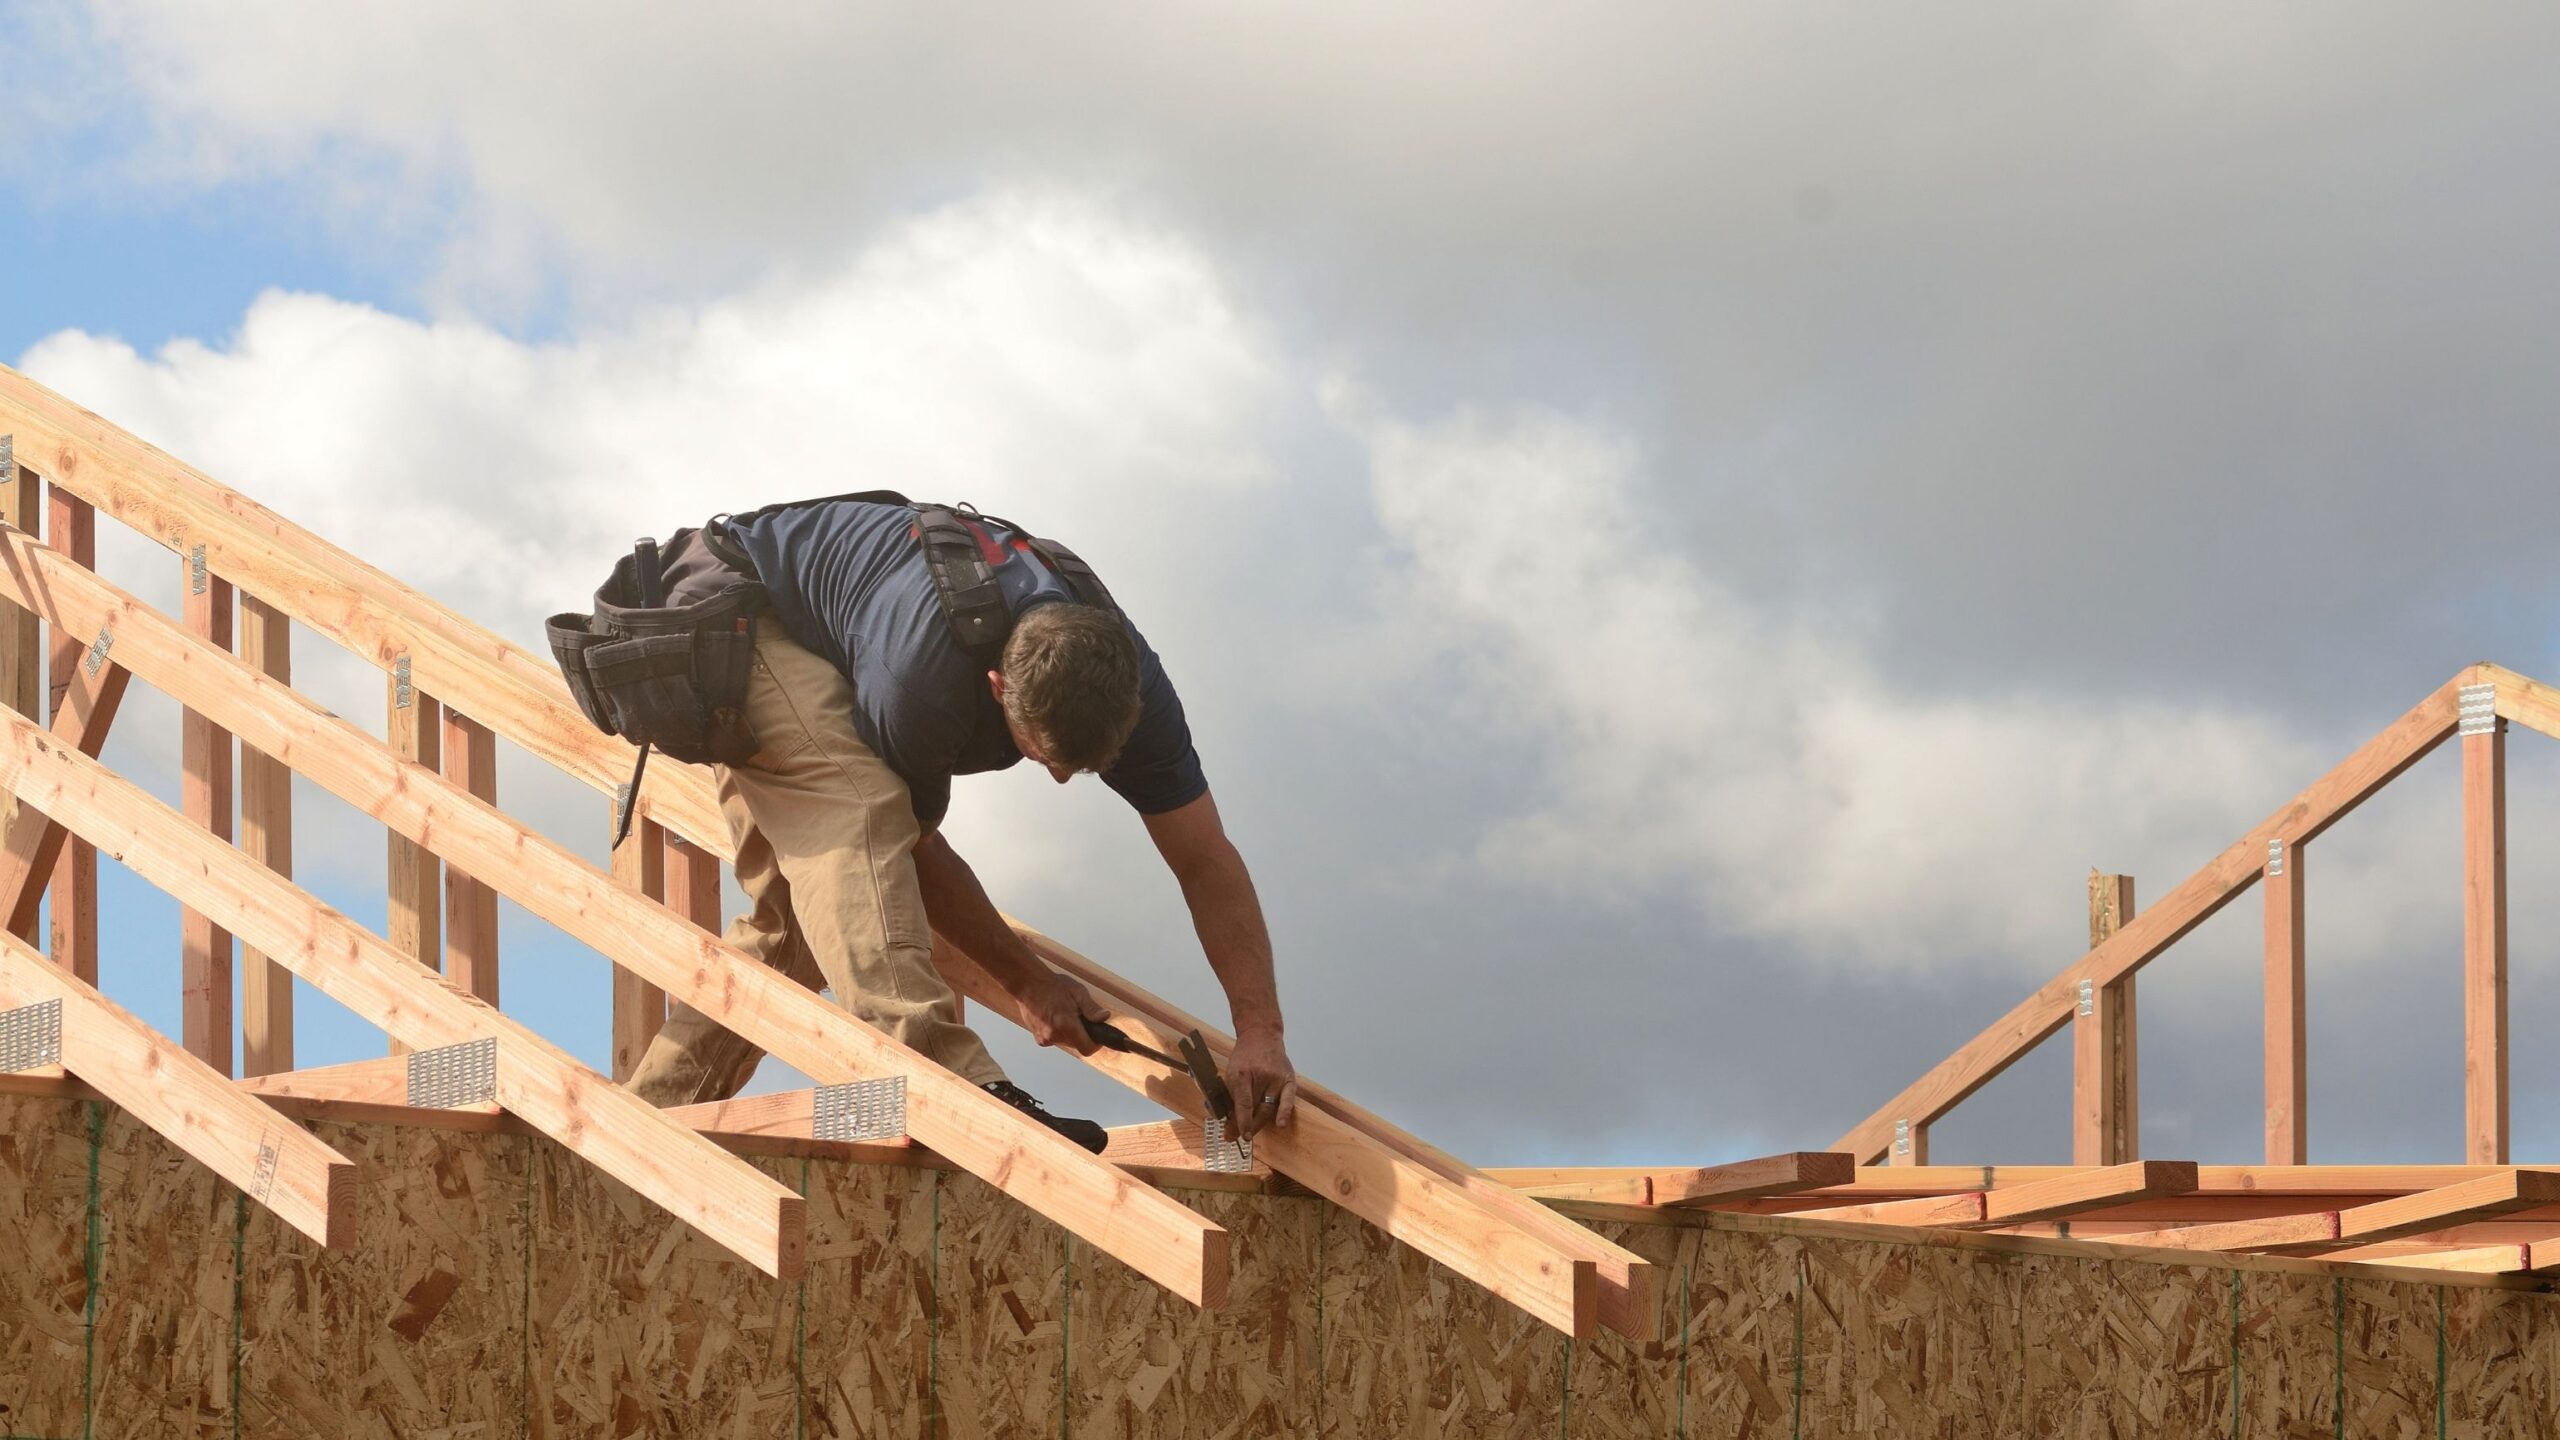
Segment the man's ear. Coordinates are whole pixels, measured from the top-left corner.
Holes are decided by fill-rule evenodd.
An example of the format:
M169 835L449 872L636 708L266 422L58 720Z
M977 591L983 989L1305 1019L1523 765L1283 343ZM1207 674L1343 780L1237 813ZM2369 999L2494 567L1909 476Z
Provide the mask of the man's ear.
M986 672L992 695L998 702L1002 702L1005 692L1005 680L999 669L991 669Z

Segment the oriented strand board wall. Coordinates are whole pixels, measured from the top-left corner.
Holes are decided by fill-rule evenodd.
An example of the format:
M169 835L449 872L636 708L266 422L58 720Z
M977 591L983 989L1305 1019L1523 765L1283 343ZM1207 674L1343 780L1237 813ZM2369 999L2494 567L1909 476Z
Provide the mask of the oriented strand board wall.
M2360 1436L2560 1437L2560 1313L2548 1297L2492 1290L1659 1224L1598 1223L1660 1267L1666 1319L1660 1342L1570 1344L1358 1221L1309 1198L1198 1191L1184 1197L1236 1235L1232 1304L1213 1315L1183 1305L970 1177L936 1169L771 1156L753 1162L809 1196L809 1266L802 1282L772 1283L543 1140L502 1133L342 1124L315 1127L363 1170L358 1243L324 1254L112 1109L79 1102L0 1096L0 1402L0 1437L797 1437L1173 1437L1641 1437L2314 1436Z

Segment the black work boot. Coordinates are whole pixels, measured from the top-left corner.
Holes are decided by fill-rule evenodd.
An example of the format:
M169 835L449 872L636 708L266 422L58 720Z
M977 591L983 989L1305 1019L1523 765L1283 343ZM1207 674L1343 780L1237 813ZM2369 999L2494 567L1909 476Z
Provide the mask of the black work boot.
M985 1091L1094 1154L1102 1153L1108 1143L1105 1128L1090 1120L1060 1117L1048 1113L1038 1100L1009 1081L999 1081L982 1086Z

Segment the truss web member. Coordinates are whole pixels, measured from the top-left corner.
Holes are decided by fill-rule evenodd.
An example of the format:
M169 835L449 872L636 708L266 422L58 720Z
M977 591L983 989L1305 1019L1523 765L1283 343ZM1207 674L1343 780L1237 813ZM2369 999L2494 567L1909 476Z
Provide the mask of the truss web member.
M1090 1053L1084 1018L1107 1015L1082 984L1047 967L1011 929L941 828L954 775L1004 769L1027 757L1061 782L1092 771L1133 807L1180 886L1208 959L1229 998L1237 1040L1227 1072L1243 1136L1292 1120L1295 1098L1267 931L1247 865L1225 834L1176 694L1156 655L1074 553L989 516L872 492L775 506L678 532L659 561L646 544L599 593L596 617L555 616L553 647L591 720L683 759L712 758L749 908L728 928L728 943L814 987L824 983L859 1017L1091 1150L1104 1148L1100 1125L1052 1115L1010 1081L960 1015L955 995L930 958L936 929L976 960L1017 1000L1038 1043ZM745 1084L763 1052L692 1008L676 1004L628 1083L661 1107L731 1097Z

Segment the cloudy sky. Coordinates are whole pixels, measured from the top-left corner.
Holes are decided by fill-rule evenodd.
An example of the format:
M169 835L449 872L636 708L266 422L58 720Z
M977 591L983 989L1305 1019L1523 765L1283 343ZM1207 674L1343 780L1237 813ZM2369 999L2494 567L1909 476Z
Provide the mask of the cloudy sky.
M974 502L1071 541L1106 573L1181 685L1220 802L1266 897L1300 1066L1481 1161L1701 1160L1825 1144L2082 950L2087 868L2130 871L2154 898L2471 659L2549 674L2555 594L2560 93L2548 83L2560 16L2534 5L1936 4L1162 4L722 7L101 3L7 11L0 145L13 239L0 278L0 357L529 646L631 538L768 500L878 486ZM2460 1092L2457 769L2447 751L2312 849L2312 1135L2317 1159L2457 1159ZM1168 877L1108 791L1010 774L961 785L950 833L1008 907L1175 998L1222 1014ZM2237 1161L2257 1152L2257 903L2245 897L2144 976L2146 1151ZM2516 1033L2560 1020L2550 929L2560 760L2526 737L2513 755ZM2041 1052L1939 1127L1941 1159L2064 1158L2067 1055ZM604 1051L599 962L511 915L509 1005L592 1059ZM107 975L128 1004L174 1016L175 919L116 880ZM306 794L310 884L357 915L379 917L378 831ZM600 856L600 801L521 762L505 771L511 808ZM1145 1112L1070 1064L1005 1047L1032 1088L1116 1122ZM2523 1045L2518 1149L2560 1150L2560 1064ZM350 716L377 714L379 680L305 642L307 684ZM134 711L120 758L164 781L175 730L165 706ZM313 1006L306 1060L375 1054L378 1038ZM173 593L165 555L129 541L106 564L136 589Z

